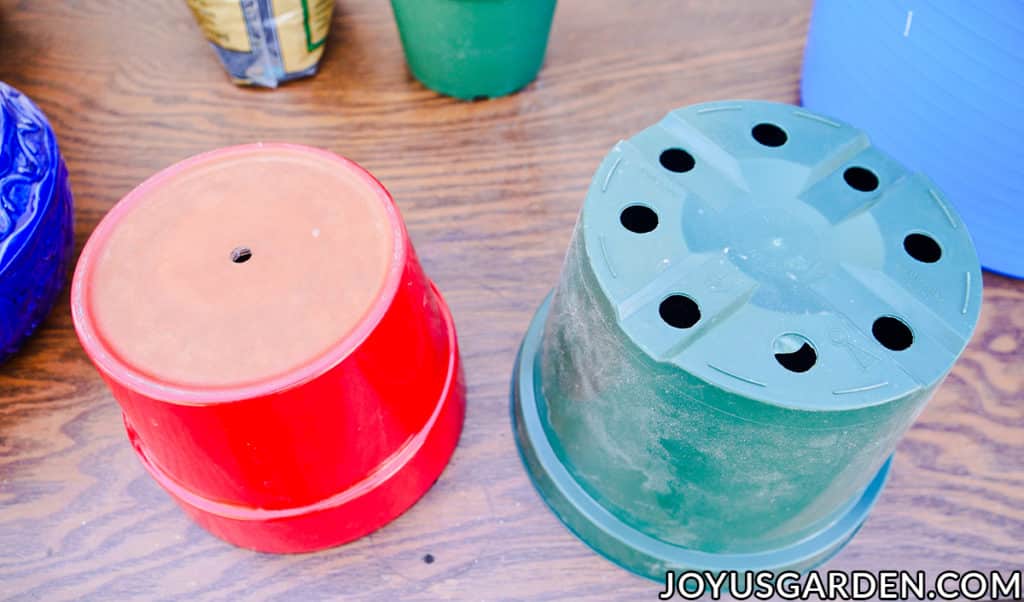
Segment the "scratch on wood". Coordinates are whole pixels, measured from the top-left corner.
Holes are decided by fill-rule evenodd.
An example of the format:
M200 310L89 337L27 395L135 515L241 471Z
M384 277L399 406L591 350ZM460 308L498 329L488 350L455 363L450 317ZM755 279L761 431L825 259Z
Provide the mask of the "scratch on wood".
M837 390L833 391L833 395L841 395L850 394L869 391L881 388L890 384L886 381L870 385L842 390Z
M765 388L766 384L749 378L744 377L729 371L716 366L708 362L707 366L712 369L717 371L725 375L744 382Z
M610 168L604 180L602 187L602 192L606 192L608 188L610 182L614 174L622 161L622 157L620 155L615 161Z

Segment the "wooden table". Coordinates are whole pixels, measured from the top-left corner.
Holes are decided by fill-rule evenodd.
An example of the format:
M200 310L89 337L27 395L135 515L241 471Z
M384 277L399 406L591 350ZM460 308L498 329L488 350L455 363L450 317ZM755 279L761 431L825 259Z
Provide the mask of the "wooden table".
M50 117L68 161L76 200L78 250L103 213L134 186L163 167L203 150L258 140L283 140L329 148L367 166L395 195L426 269L446 295L459 326L469 384L468 413L462 440L449 467L425 498L401 518L369 537L328 552L298 556L259 555L224 544L194 525L144 472L125 439L117 405L82 352L72 330L66 295L22 353L0 367L0 597L56 601L76 598L287 599L656 599L657 585L623 571L590 551L564 528L536 494L518 458L510 425L508 383L516 348L534 309L556 280L574 220L594 169L611 146L681 105L719 98L752 97L795 102L810 0L777 2L648 0L561 0L547 62L539 80L518 96L466 104L437 96L414 82L407 73L388 4L382 0L342 0L319 76L271 92L231 86L181 0L0 0L0 78L29 93ZM891 481L865 528L828 568L1021 569L1024 546L1024 282L985 274L985 307L973 343L899 448Z

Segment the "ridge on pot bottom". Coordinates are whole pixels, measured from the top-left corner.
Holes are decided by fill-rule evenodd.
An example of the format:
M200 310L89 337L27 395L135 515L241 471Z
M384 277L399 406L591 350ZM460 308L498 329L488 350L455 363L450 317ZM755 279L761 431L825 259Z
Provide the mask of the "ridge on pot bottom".
M688 107L615 147L597 171L580 215L557 288L534 317L517 359L512 388L513 419L521 455L539 492L563 522L592 548L638 574L661 580L667 570L807 570L833 556L859 529L884 485L895 446L962 351L974 329L981 303L980 272L975 251L963 224L933 185L874 148L864 134L837 121L784 104L729 100Z
M423 272L393 200L379 182L355 164L330 153L299 146L275 144L234 147L197 156L164 170L130 193L102 221L84 248L72 285L72 315L81 342L121 406L129 438L145 468L199 524L235 545L268 552L305 552L341 544L379 528L410 507L438 478L457 444L464 416L464 387L454 326L444 300Z

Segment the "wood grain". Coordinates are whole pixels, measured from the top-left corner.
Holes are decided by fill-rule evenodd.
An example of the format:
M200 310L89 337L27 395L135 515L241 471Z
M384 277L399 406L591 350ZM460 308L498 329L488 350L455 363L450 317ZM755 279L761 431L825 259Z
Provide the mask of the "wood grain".
M720 98L749 97L794 102L810 1L562 0L558 10L548 60L539 80L518 96L477 103L460 103L426 91L408 76L388 4L381 0L342 0L319 76L270 92L231 86L181 0L0 0L0 78L27 92L50 117L68 162L77 205L77 251L104 212L131 188L156 171L199 151L256 140L282 140L325 147L360 162L379 177L398 201L425 267L445 294L458 321L469 383L468 416L459 449L437 485L411 511L372 536L335 550L304 556L262 556L226 545L193 525L144 472L126 441L115 403L80 349L70 323L66 296L21 354L0 367L0 597L25 600L123 599L298 600L321 599L655 599L659 586L627 573L597 556L562 527L531 487L515 450L508 412L508 382L516 347L534 309L555 281L575 216L593 172L610 146L681 105ZM892 480L864 529L828 568L1021 569L1024 549L1024 283L985 274L986 298L979 330L967 352L898 450Z

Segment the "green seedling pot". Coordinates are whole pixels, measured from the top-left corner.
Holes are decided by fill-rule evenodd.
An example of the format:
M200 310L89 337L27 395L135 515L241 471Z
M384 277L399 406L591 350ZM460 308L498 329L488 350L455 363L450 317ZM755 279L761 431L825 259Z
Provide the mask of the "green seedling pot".
M442 94L468 100L503 96L520 90L535 79L543 63L555 7L557 0L392 0L393 10L410 70L425 86Z

